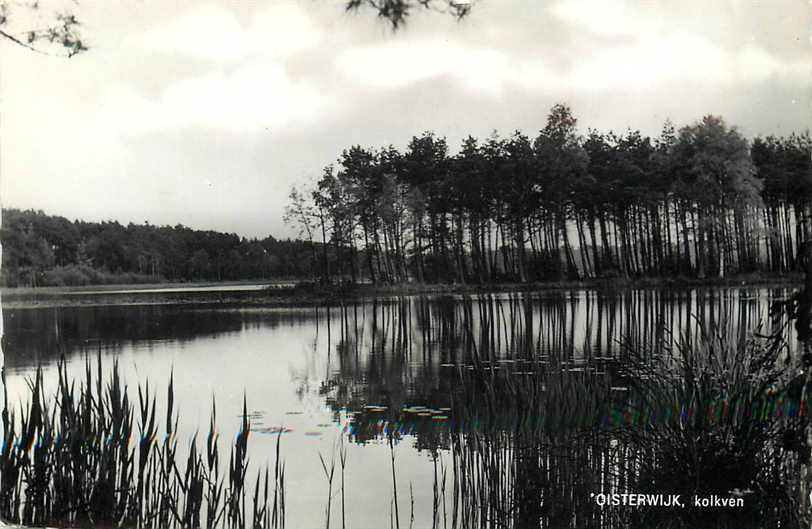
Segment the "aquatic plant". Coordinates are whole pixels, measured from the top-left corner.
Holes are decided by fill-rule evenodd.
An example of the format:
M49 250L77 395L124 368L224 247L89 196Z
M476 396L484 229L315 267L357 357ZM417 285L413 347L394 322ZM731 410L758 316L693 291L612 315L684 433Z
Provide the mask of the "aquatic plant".
M632 486L683 493L684 498L718 496L743 498L743 509L685 509L676 516L673 510L652 509L635 511L635 525L642 527L750 527L756 519L760 527L796 527L809 526L803 520L798 477L804 464L808 463L808 447L795 445L792 441L804 429L808 418L794 382L798 362L785 355L786 344L779 334L764 336L755 333L742 342L715 328L703 328L702 336L692 340L684 338L658 351L632 351L626 370L631 395L622 410L628 419L612 430L625 450L620 463L633 478Z
M284 463L280 461L279 437L273 477L266 466L261 487L261 472L257 475L249 521L245 515L248 480L247 440L251 429L244 401L242 424L231 451L227 478L222 472L214 402L204 454L198 450L196 437L190 440L185 461L178 453L178 414L174 409L174 375L169 378L166 403L165 428L161 437L155 397L148 384L138 386L138 403L132 402L115 361L108 379L104 380L100 355L94 370L87 359L83 381L69 380L64 360L58 364L58 380L55 396L46 393L40 368L29 382L28 402L3 414L3 442L0 454L0 518L4 522L34 526L171 528L214 527L244 528L250 523L255 529L284 527L285 518L284 495Z
M808 447L797 441L808 420L797 382L798 359L788 356L782 330L763 337L757 331L744 338L726 328L700 325L700 333L641 348L639 342L623 343L616 363L606 367L594 362L578 367L564 355L538 355L530 349L522 360L495 366L486 351L472 351L472 368L461 370L458 392L454 394L453 420L449 422L452 464L451 527L710 527L806 527L799 476L803 465L808 464ZM660 507L639 509L595 503L595 494L679 494L687 508ZM693 497L741 498L743 508L693 508ZM436 516L439 502L435 501L435 519L445 523L446 517Z

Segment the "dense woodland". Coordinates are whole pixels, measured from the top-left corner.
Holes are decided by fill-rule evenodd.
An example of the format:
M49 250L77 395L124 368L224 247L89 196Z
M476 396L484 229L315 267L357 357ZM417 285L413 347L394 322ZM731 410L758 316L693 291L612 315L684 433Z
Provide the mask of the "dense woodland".
M324 281L369 279L374 282L394 283L409 280L432 282L518 282L605 277L678 276L703 278L745 273L785 273L796 268L799 243L809 239L812 202L811 144L809 132L749 140L718 117L710 116L677 130L667 121L659 137L650 138L637 131L577 134L575 117L567 106L555 105L535 139L518 131L505 138L494 134L484 140L467 137L456 154L450 154L446 140L429 131L412 139L403 153L392 146L376 149L352 146L308 189L292 189L286 219L300 227L303 238L322 243L322 274Z
M295 278L337 281L490 283L647 276L719 277L744 273L785 273L796 269L799 243L809 239L812 202L812 142L808 133L746 140L738 130L712 115L678 130L667 122L658 138L647 137L637 131L577 134L576 120L567 106L556 105L535 139L517 131L508 137L466 138L456 154L451 154L446 140L430 132L414 137L403 152L391 146L374 150L353 145L309 188L293 188L284 219L300 229L300 240L248 239L231 234L164 226L74 221L36 211L3 210L1 239L3 244L2 281L7 286L54 286L110 283Z
M182 226L123 225L117 222L93 222L71 221L63 217L48 215L42 212L7 209L2 211L2 228L0 235L3 250L2 275L4 286L56 286L113 283L138 283L168 281L266 279L312 276L316 271L310 269L314 250L308 242L280 240L270 237L260 240L242 238L234 234L195 230Z

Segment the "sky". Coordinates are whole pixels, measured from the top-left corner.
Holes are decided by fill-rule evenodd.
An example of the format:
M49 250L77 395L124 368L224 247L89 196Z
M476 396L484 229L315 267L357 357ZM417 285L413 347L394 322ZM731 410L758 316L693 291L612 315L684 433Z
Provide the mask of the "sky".
M453 151L468 134L481 138L520 130L531 136L543 127L550 107L559 101L571 105L582 131L637 129L656 136L667 118L682 127L708 114L720 115L749 137L808 130L812 108L811 4L806 0L475 0L471 14L461 21L440 13L417 12L396 32L371 12L345 13L342 0L205 1L163 0L83 0L70 7L83 24L82 36L91 49L70 59L37 54L5 41L0 43L0 197L3 207L32 208L74 219L177 225L236 233L248 237L294 237L298 232L281 220L291 186L307 184L351 145L405 147L411 137L429 129L447 137Z

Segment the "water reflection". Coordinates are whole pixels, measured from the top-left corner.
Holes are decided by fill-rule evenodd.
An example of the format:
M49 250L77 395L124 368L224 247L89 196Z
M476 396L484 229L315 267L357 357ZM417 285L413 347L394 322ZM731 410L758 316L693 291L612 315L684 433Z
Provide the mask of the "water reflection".
M772 302L788 298L786 290L727 290L661 291L651 290L626 292L609 296L587 291L566 292L554 295L513 294L470 297L410 298L354 304L330 308L326 328L331 343L328 373L319 391L334 411L349 410L355 414L354 439L362 443L379 434L382 424L399 419L404 408L426 406L431 410L448 408L452 397L461 391L459 372L474 369L475 365L485 366L489 371L508 371L517 376L530 376L553 359L576 372L591 372L619 390L623 388L615 373L622 364L626 350L659 350L678 340L695 340L703 328L712 328L743 343L750 335L779 333L786 338L788 347L784 354L796 355L797 344L784 312L771 316ZM424 423L435 424L427 414L408 414L417 429Z
M239 410L243 392L248 395L258 433L286 431L290 482L297 485L290 493L289 524L319 527L324 502L317 451L329 453L340 430L326 427L330 420L346 430L352 444L348 481L356 492L348 498L351 526L385 525L395 486L388 487L380 466L388 461L390 440L398 454L393 480L401 494L401 522L406 524L404 491L415 490L417 527L622 527L631 522L628 508L597 507L591 493L636 490L635 468L627 463L640 459L640 447L605 434L606 421L629 394L628 351L660 351L681 337L696 340L703 327L712 327L742 343L755 332L784 334L788 347L780 353L792 360L798 353L793 333L783 314L770 318L771 303L790 297L784 289L713 289L676 291L644 290L607 294L585 291L442 297L406 297L301 309L229 308L172 305L22 309L5 311L7 367L20 378L39 362L51 366L61 353L76 361L88 353L125 357L141 370L127 376L161 377L175 367L179 408L192 411L186 429L191 431L205 423L211 393L227 399L218 409ZM756 505L728 520L738 526L756 518L763 506ZM270 451L272 435L258 435L251 442L261 450ZM193 380L183 388L183 377Z
M313 315L308 311L263 309L255 312L249 309L215 310L186 305L131 305L121 306L60 307L4 310L4 325L6 340L6 367L11 370L56 362L61 354L78 355L100 351L106 354L114 354L127 345L143 343L155 345L165 341L181 343L240 332L250 329L272 329L308 324L312 325Z
M417 298L337 308L339 325L330 375L321 390L336 413L352 410L351 437L358 443L413 436L417 449L449 453L453 490L440 502L452 510L440 512L436 492L432 522L451 520L452 527L649 527L673 524L692 527L760 527L766 522L792 527L802 522L798 502L802 494L797 478L804 464L803 451L787 442L806 425L799 406L780 390L794 372L772 365L798 364L797 346L785 313L770 311L772 301L787 299L786 292L729 291L680 293L644 291L606 298L594 293L569 293L556 296L515 295L428 299ZM622 504L597 505L594 494L646 494L676 492L678 505L657 506L641 512ZM618 416L618 410L633 409L628 402L653 398L647 419L636 424L637 418ZM735 507L695 507L695 498L743 503ZM676 364L654 359L664 350L677 350Z

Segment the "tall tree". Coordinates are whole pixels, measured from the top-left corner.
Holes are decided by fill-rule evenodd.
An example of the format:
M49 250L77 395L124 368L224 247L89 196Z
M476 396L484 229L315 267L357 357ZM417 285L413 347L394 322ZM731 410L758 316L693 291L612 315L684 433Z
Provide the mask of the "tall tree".
M697 219L694 236L698 242L698 266L700 278L713 269L719 277L723 277L732 260L735 245L734 232L737 227L730 224L731 214L746 214L749 207L760 207L763 203L760 195L763 184L756 176L755 167L752 162L748 143L735 127L728 127L721 117L706 116L699 122L681 129L673 151L683 186L695 206Z
M563 104L557 104L551 108L546 125L539 134L534 143L534 147L538 161L539 185L544 208L549 212L550 218L555 224L555 246L557 251L559 242L563 242L563 249L561 253L568 279L578 279L580 275L576 264L567 226L572 210L572 200L574 193L573 183L587 176L588 157L580 142L576 128L577 120L568 106Z

